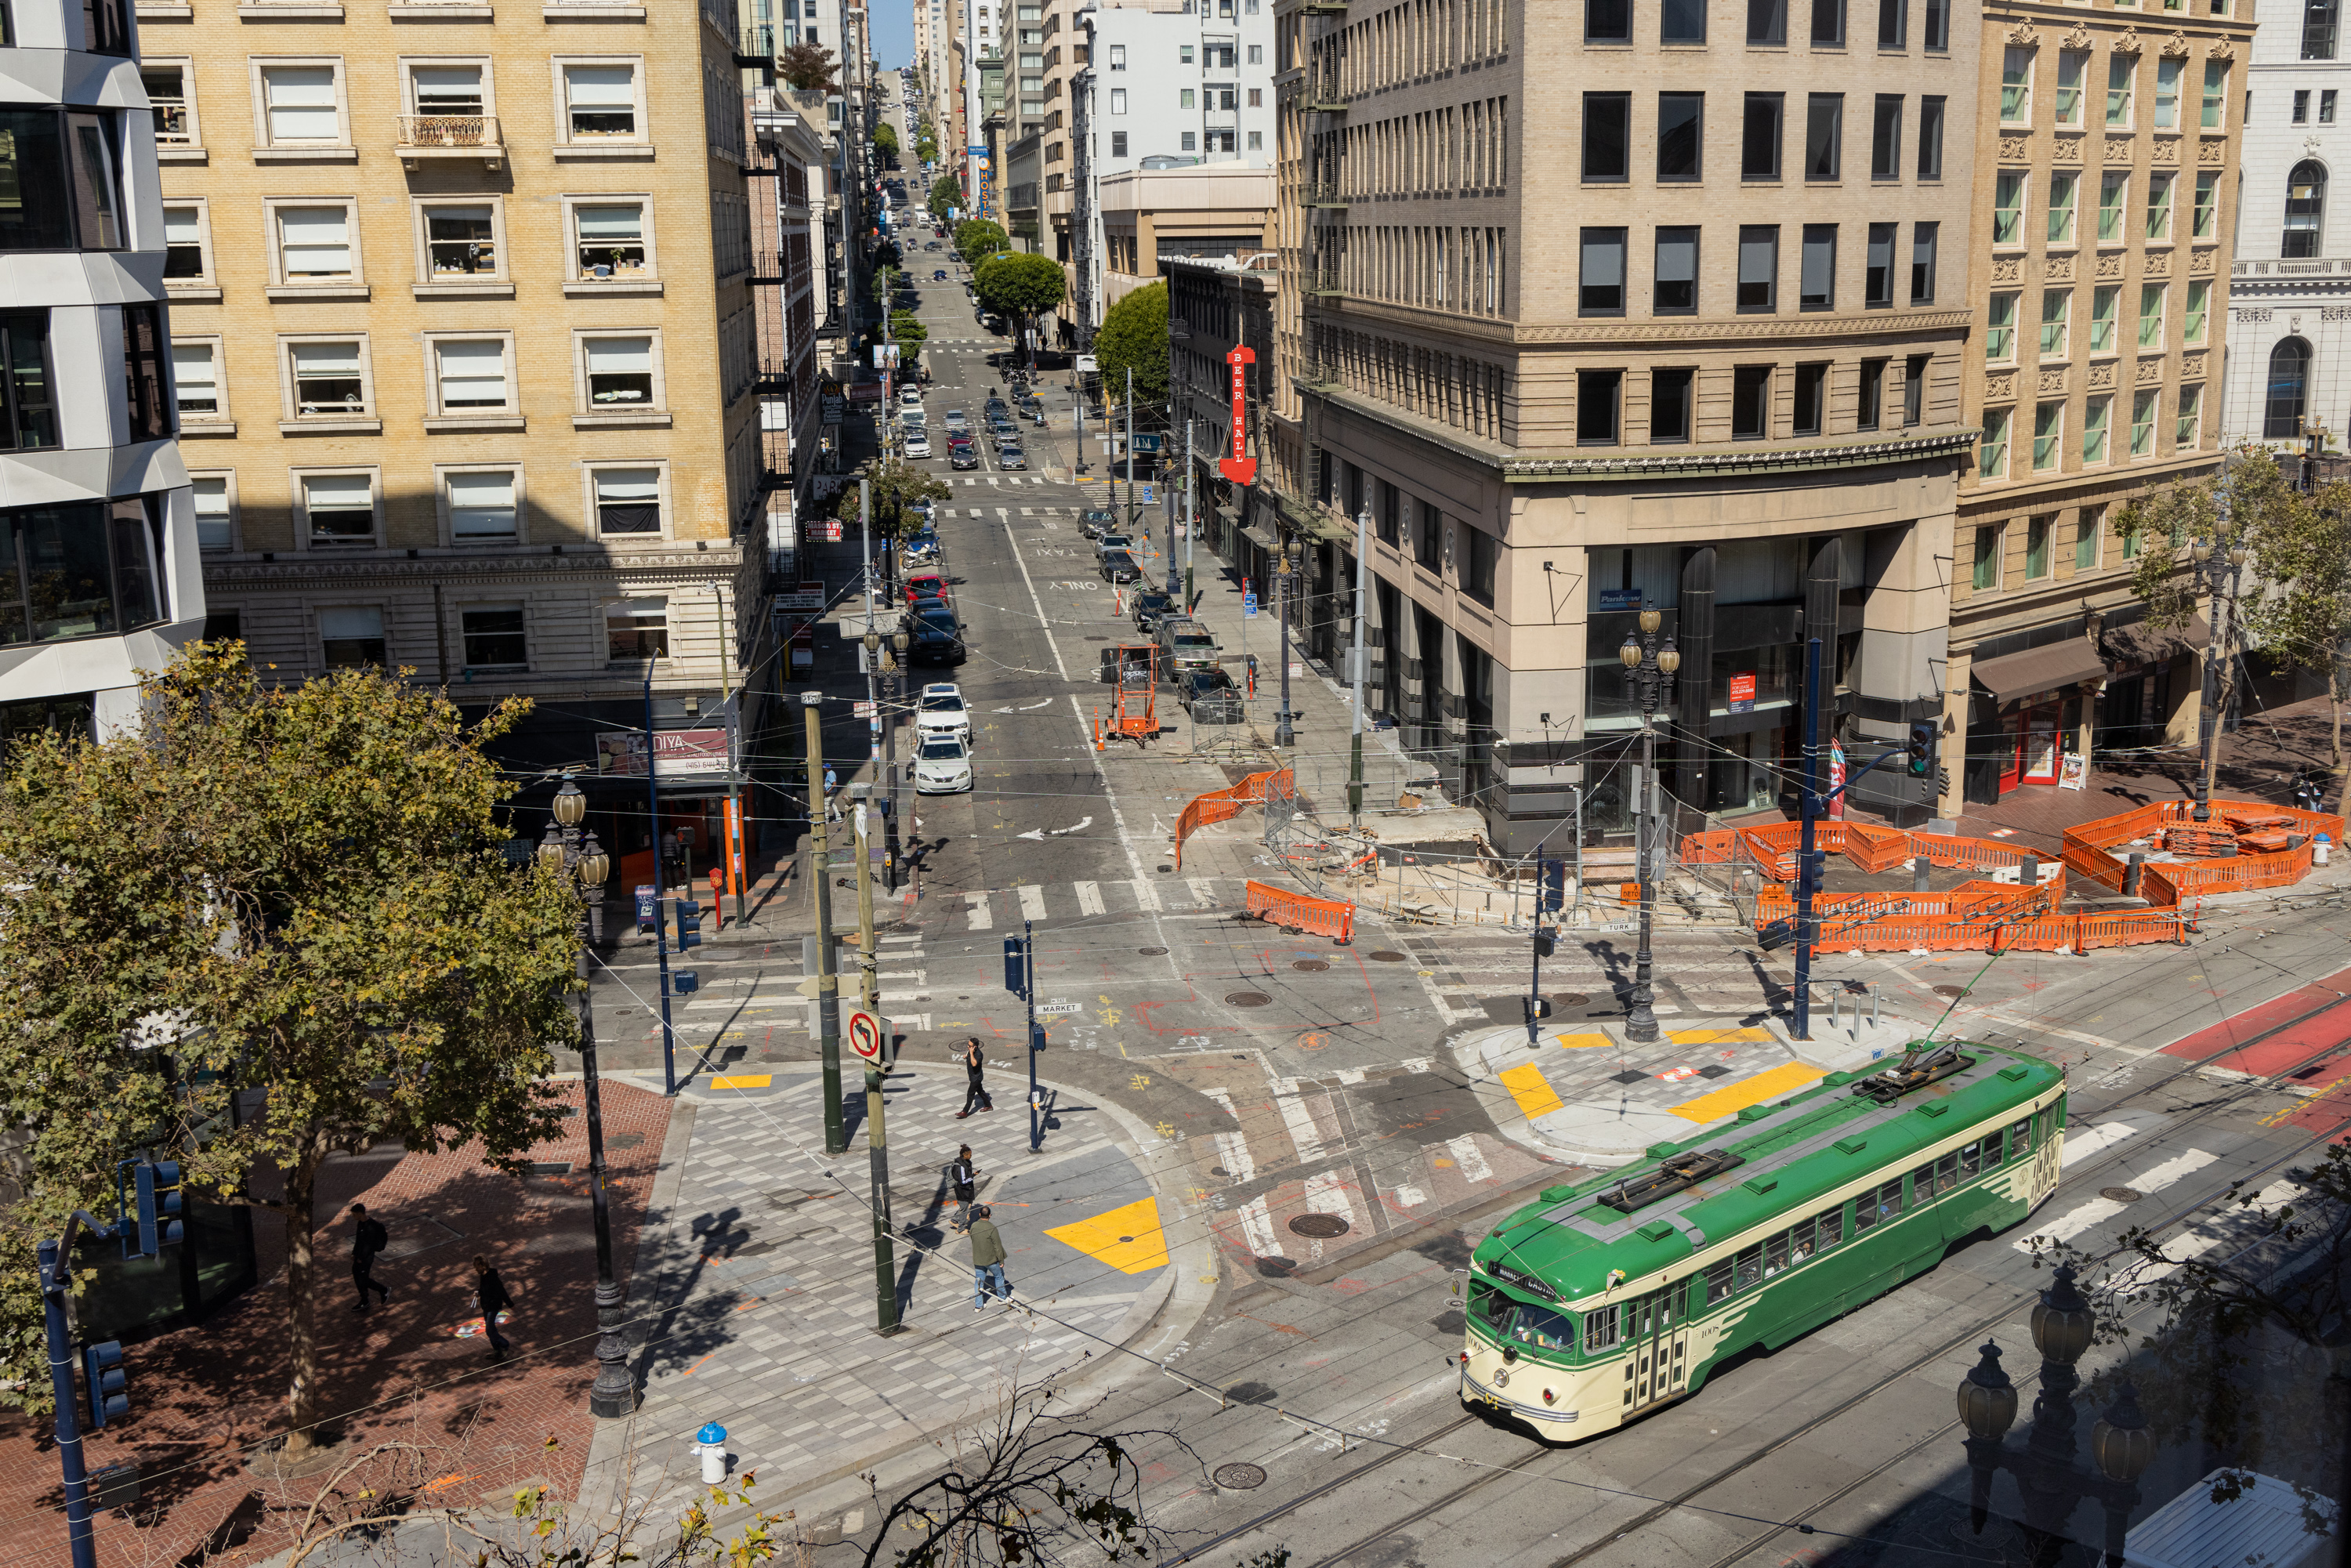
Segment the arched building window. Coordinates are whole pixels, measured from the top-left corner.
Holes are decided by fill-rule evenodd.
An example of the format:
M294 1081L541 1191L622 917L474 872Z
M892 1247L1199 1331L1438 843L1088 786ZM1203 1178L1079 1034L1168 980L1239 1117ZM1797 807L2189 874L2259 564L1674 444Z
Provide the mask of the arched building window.
M2299 439L2302 435L2306 400L2307 380L2312 350L2306 340L2292 336L2278 342L2271 355L2265 398L2264 439Z
M2315 257L2322 254L2323 219L2327 172L2316 161L2305 160L2295 165L2289 176L2281 254L2286 259Z
M2340 0L2306 0L2300 57L2305 60L2334 60L2336 57L2336 43Z

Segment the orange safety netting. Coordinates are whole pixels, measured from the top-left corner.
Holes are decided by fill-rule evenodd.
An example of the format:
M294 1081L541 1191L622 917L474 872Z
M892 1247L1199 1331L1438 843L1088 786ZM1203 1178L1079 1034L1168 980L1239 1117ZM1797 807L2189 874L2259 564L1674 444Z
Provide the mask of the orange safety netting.
M1261 804L1270 793L1285 796L1294 789L1294 781L1290 769L1280 769L1252 774L1227 789L1204 794L1188 803L1180 813L1174 835L1176 865L1180 871L1185 842L1199 827L1233 819L1248 804Z

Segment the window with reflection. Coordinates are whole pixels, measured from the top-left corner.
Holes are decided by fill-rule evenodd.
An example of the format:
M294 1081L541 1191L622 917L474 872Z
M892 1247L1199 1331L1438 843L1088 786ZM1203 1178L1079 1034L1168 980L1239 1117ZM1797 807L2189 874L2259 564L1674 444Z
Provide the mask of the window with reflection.
M122 209L113 114L20 107L0 109L0 251L122 248Z
M2312 354L2311 347L2301 338L2287 338L2277 344L2271 354L2265 396L2264 439L2300 439L2303 434L2308 371Z
M2315 257L2321 254L2324 207L2327 173L2316 161L2306 160L2296 164L2289 177L2280 256L2288 259Z
M29 450L54 447L60 442L47 346L48 313L40 311L0 312L0 450Z
M123 632L162 620L156 568L160 511L150 497L132 497L108 502L75 502L0 513L0 645L22 645Z

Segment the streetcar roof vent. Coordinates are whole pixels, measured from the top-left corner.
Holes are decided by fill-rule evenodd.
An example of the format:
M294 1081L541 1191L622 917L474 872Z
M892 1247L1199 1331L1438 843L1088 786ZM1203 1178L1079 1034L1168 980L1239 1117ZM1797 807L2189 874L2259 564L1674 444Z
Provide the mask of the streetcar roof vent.
M1627 1214L1679 1192L1706 1178L1725 1172L1745 1163L1744 1156L1720 1150L1681 1154L1665 1161L1660 1168L1637 1179L1628 1180L1596 1197L1599 1205Z
M1946 1114L1949 1109L1948 1103L1941 1101L1933 1101L1922 1104L1917 1108L1919 1114L1937 1117Z
M1839 1140L1834 1146L1836 1151L1848 1155L1856 1155L1864 1152L1867 1145L1866 1139L1858 1137Z
M1745 1181L1742 1185L1747 1190L1759 1196L1766 1195L1775 1189L1778 1184L1776 1176L1760 1175Z
M1955 1045L1947 1044L1938 1048L1925 1049L1928 1042L1916 1042L1897 1064L1852 1085L1854 1093L1885 1104L1892 1104L1904 1095L1973 1066L1974 1059L1962 1056Z
M2001 1079L2011 1082L2021 1082L2028 1076L2028 1070L2021 1065L2012 1065L2000 1070L1999 1075Z
M1640 1228L1636 1233L1643 1240L1654 1243L1667 1240L1677 1233L1677 1228L1669 1221L1660 1220L1652 1222Z

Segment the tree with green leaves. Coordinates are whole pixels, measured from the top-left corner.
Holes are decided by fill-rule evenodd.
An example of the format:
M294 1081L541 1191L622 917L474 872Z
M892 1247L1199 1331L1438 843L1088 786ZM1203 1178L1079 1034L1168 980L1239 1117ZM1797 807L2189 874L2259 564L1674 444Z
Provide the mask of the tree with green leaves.
M959 256L968 265L976 267L982 260L1009 248L1009 238L1002 227L989 219L967 219L955 231L953 243Z
M973 284L982 304L998 313L1024 320L1057 308L1067 297L1067 278L1061 265L1040 254L1018 252L992 257L977 265Z
M892 340L899 346L903 360L910 369L927 340L928 330L914 311L900 309L894 312L891 319Z
M893 538L916 530L922 517L914 510L919 502L946 500L952 493L946 482L924 469L893 459L877 462L865 475L872 495L872 527L877 535ZM844 489L836 506L835 517L852 527L860 521L861 488L853 484Z
M572 1042L577 892L537 857L510 862L499 808L515 789L481 746L511 730L530 704L511 698L469 730L452 703L378 670L346 670L295 685L266 685L237 643L199 643L142 683L143 731L106 744L43 735L12 742L0 796L0 1117L27 1134L26 1195L5 1219L7 1321L0 1326L0 1397L36 1406L47 1398L37 1306L27 1318L30 1244L78 1208L111 1213L116 1163L148 1149L178 1160L193 1197L277 1212L286 1223L287 1420L298 1450L320 1420L316 1187L326 1156L393 1140L418 1153L477 1144L486 1164L520 1175L531 1149L562 1133L551 1046ZM239 1091L266 1093L262 1115L230 1113ZM255 1174L275 1168L282 1194L256 1192Z
M1164 280L1134 290L1112 306L1095 337L1094 349L1104 388L1113 396L1124 396L1126 372L1132 369L1134 398L1139 406L1164 403L1168 394L1168 289Z
M959 191L954 180L943 177L932 181L927 199L928 211L938 224L944 225L958 204Z
M790 89L801 91L838 91L835 71L839 68L831 49L805 41L789 46L777 56L778 73Z
M887 120L882 120L876 124L872 139L873 147L886 158L895 159L900 153L900 143L895 128Z
M2315 499L2301 493L2263 447L2246 444L2228 454L2223 471L2174 482L2118 509L2113 527L2132 566L2132 590L2147 607L2149 624L2176 631L2194 620L2200 590L2192 566L2198 549L2243 551L2237 601L2242 622L2231 631L2290 664L2319 672L2327 679L2332 714L2332 762L2339 781L2345 772L2344 713L2351 685L2340 656L2351 614L2351 486L2338 482ZM2225 713L2234 695L2238 660L2222 659L2218 703ZM2219 757L2214 746L2205 759L2205 782L2209 791ZM2220 504L2224 494L2229 507L2224 528Z

